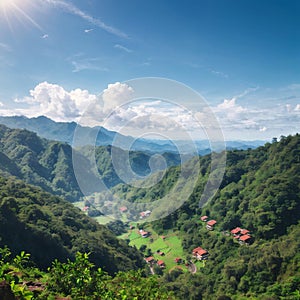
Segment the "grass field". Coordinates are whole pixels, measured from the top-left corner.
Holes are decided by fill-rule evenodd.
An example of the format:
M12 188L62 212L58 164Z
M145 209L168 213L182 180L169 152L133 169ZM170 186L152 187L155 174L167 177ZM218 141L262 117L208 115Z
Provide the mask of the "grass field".
M139 233L136 222L131 224L134 228L123 234L118 238L125 239L129 239L130 241L129 245L134 246L139 250L142 245L146 245L147 248L151 250L152 256L157 260L164 260L166 267L166 271L179 267L185 272L188 270L184 263L178 265L175 261L175 258L181 258L185 263L186 259L186 255L183 250L180 238L172 231L164 233L164 238L156 233L151 226L152 225L147 225L143 230L150 232L150 236L144 239ZM106 215L93 218L99 223L102 224L106 224L114 219ZM195 264L198 270L205 267L205 262L196 261ZM84 201L74 203L75 206L81 209L84 207ZM162 256L158 254L158 250L165 254Z
M148 249L150 249L153 257L157 260L162 260L165 262L167 271L177 266L177 263L175 262L175 258L179 257L185 260L186 256L183 251L180 239L176 236L173 232L169 234L165 234L165 238L164 239L155 232L152 227L149 226L144 228L145 231L148 231L152 234L148 237L144 238L139 234L137 228L131 230L127 233L122 235L121 238L125 238L130 240L130 245L135 246L139 249L142 245L146 245ZM157 253L158 250L164 253L163 257ZM180 264L183 270L187 270L184 264Z

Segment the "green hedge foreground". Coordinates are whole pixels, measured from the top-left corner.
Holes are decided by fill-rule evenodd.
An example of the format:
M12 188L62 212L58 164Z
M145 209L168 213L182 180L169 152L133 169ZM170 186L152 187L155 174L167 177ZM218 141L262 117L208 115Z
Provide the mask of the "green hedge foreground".
M0 249L0 299L22 299L26 300L37 299L86 299L90 300L95 299L133 299L137 300L141 299L173 299L175 298L162 287L155 276L146 277L139 271L119 272L113 277L104 272L101 268L95 268L93 264L89 261L89 254L78 252L74 261L68 260L65 264L55 260L45 273L34 266L30 260L30 255L22 251L19 255L12 257L9 249L5 247Z

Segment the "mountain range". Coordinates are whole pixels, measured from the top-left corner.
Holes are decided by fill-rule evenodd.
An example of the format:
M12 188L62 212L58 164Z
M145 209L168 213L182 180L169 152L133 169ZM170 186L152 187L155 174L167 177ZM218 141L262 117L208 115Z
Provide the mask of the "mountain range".
M125 150L129 150L126 145L130 145L130 150L135 151L139 151L155 153L166 153L164 152L178 153L178 147L182 149L186 152L190 152L190 146L188 142L183 140L172 141L166 140L157 140L140 138L136 138L129 136L125 136L113 131L108 130L101 126L93 127L84 127L74 122L56 122L44 116L40 116L35 118L28 118L24 116L0 116L0 123L12 128L26 129L35 132L41 137L51 140L65 142L72 145L75 132L80 132L80 139L76 141L76 146L93 145L100 146L113 145L116 138L118 141L118 147L122 147L123 144ZM264 144L266 141L257 140L253 141L226 141L226 149L242 149L255 148ZM210 153L211 149L210 144L208 140L198 140L194 142L199 155L204 155ZM216 146L216 150L225 148L220 143L220 147Z
M0 173L13 176L26 182L32 184L37 185L47 191L66 198L69 202L78 201L84 194L90 194L96 191L100 191L104 188L110 188L120 183L128 181L126 173L121 180L114 168L111 154L113 146L104 146L94 147L88 146L75 150L68 144L64 142L52 141L40 137L34 132L23 129L12 129L0 124ZM141 176L147 175L151 170L149 164L152 155L138 151L129 151L129 160L133 170ZM163 154L166 162L162 167L168 167L173 165L177 165L180 161L180 157L175 153ZM77 173L85 180L84 190L78 185L73 163L75 159L78 163ZM127 152L121 149L114 149L122 156L126 156ZM92 165L93 157L95 157L96 166L96 170L92 171Z

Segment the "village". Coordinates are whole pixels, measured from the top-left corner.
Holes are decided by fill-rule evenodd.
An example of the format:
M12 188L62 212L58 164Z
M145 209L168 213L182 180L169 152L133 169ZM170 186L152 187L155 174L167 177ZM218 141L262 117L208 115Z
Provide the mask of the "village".
M127 236L130 240L130 245L147 250L144 259L152 272L154 266L167 271L176 268L194 273L205 266L205 262L210 256L209 250L202 248L201 245L193 249L189 255L185 255L183 252L180 240L172 233L158 236L157 233L150 229L148 224L144 229L143 225L137 228L131 224ZM252 237L249 230L237 227L230 230L230 232L222 233L225 234L236 241L241 245L249 245L252 241ZM206 216L201 216L200 220L203 225L209 231L214 231L216 228L217 221ZM178 239L176 245L172 245L172 239L174 242L174 239ZM145 214L141 213L141 218L145 218ZM149 210L147 216L151 213Z
M139 213L138 218L143 223L131 222L128 225L128 231L119 237L128 240L130 245L134 246L144 254L144 259L153 275L159 268L162 271L169 271L175 268L180 269L185 272L190 272L195 273L205 266L205 261L209 259L210 255L213 255L209 249L204 249L200 244L188 254L185 253L182 247L180 238L173 232L166 232L165 235L158 235L148 222L144 227L144 223L151 214L151 210L146 210ZM249 230L240 227L236 227L226 231L221 231L221 233L231 238L239 244L247 246L253 242L253 238ZM217 226L217 221L205 215L199 218L199 222L209 232L219 232ZM124 206L119 207L119 212L125 216L128 208ZM107 222L107 216L98 216L94 218L101 223L102 219ZM81 205L80 204L81 210L88 214L90 207Z

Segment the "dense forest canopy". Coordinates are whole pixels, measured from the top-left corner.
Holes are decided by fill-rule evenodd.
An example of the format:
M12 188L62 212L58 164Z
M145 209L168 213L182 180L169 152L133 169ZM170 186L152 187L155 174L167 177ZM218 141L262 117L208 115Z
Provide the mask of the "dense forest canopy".
M300 222L300 135L281 137L280 142L274 141L256 149L240 151L236 150L227 152L227 158L226 171L220 189L213 199L203 207L199 207L199 202L210 171L210 156L200 157L201 173L199 177L197 186L187 202L179 209L165 218L155 222L151 225L160 235L171 230L176 232L181 238L186 253L190 253L196 247L201 246L208 250L210 255L203 269L198 273L193 275L176 273L173 277L167 274L163 277L167 286L182 298L187 297L191 299L214 299L218 296L227 295L241 300L243 296L261 299L278 299L282 297L289 299L296 299L293 294L300 290ZM167 193L178 176L180 168L173 167L169 169L166 175L159 185L146 190L121 185L114 188L115 193L120 197L124 197L129 201L137 201L143 194L142 201L150 201ZM237 227L245 228L250 231L252 239L251 244L247 246L240 246L231 236L230 231ZM208 231L202 223L199 218L205 215L217 221L214 231Z
M70 201L82 196L72 169L71 148L66 144L40 139L36 134L23 130L12 130L0 125L0 225L0 247L8 245L16 258L22 250L31 254L31 262L44 271L52 265L52 270L56 275L40 275L53 285L53 291L47 292L66 296L72 294L72 281L67 291L51 280L64 268L72 272L72 264L81 259L83 263L88 263L84 253L89 253L88 258L92 264L112 274L122 270L126 272L109 278L90 267L94 276L100 276L99 282L94 282L96 290L105 281L110 287L119 282L121 286L131 286L135 290L134 277L142 286L149 285L149 299L165 299L156 295L161 292L167 300L172 297L182 299L299 299L300 281L300 135L281 137L280 141L275 141L253 150L236 150L228 151L225 175L217 194L203 207L198 206L202 193L209 176L211 159L209 155L199 157L200 173L194 190L188 199L179 209L162 219L145 225L150 226L160 235L171 233L177 237L181 242L186 258L191 259L192 249L201 246L209 252L209 256L201 268L194 274L176 268L167 273L160 270L158 278L146 279L146 273L127 273L126 271L146 268L140 251L128 246L128 242L116 238L112 231L122 235L129 224L108 224L111 231L94 221L68 202L52 194L58 194ZM115 186L112 190L117 196L133 202L137 201L148 202L165 195L171 190L179 176L181 167L172 166L166 172L162 180L155 186L145 189L132 187L122 184ZM115 179L109 157L111 148L103 147L96 150L98 168L111 179L111 187L118 183ZM250 232L251 242L246 244L237 242L230 232L235 228L242 228ZM147 168L139 169L141 161L147 160L147 154L133 152L132 160L135 170L147 173ZM208 230L200 217L204 216L217 221L212 230ZM40 188L29 185L24 181L40 186ZM92 289L93 296L101 292ZM8 263L15 268L13 260ZM5 280L7 275L5 271L2 276ZM73 289L74 294L82 291ZM82 292L87 296L91 291ZM2 259L2 269L6 266ZM10 288L15 285L10 280ZM193 160L188 163L193 166Z
M106 146L92 147L88 146L75 150L68 144L63 142L51 141L41 138L35 133L21 129L10 129L3 125L0 125L0 173L4 175L12 175L26 182L40 187L49 192L63 197L71 202L77 201L82 198L84 194L89 194L99 190L102 181L105 187L110 188L118 184L123 182L114 169L111 156L112 146ZM129 156L131 165L135 172L143 176L150 172L149 161L151 155L140 151L130 151ZM76 160L79 165L78 173L86 180L86 189L82 192L82 186L79 186L74 170L73 160ZM178 154L167 153L162 155L165 157L168 166L176 165L181 161ZM95 158L97 169L94 174L91 170L91 163ZM126 151L118 149L123 153Z
M125 242L116 238L107 228L88 217L78 209L68 202L32 186L26 184L13 178L6 178L0 177L0 193L1 197L0 204L0 246L9 246L14 254L23 250L30 253L34 262L40 267L44 269L50 266L54 258L64 262L67 258L74 258L77 251L86 252L91 252L91 261L111 274L120 270L127 270L136 269L143 266L141 255L133 248L127 246Z

